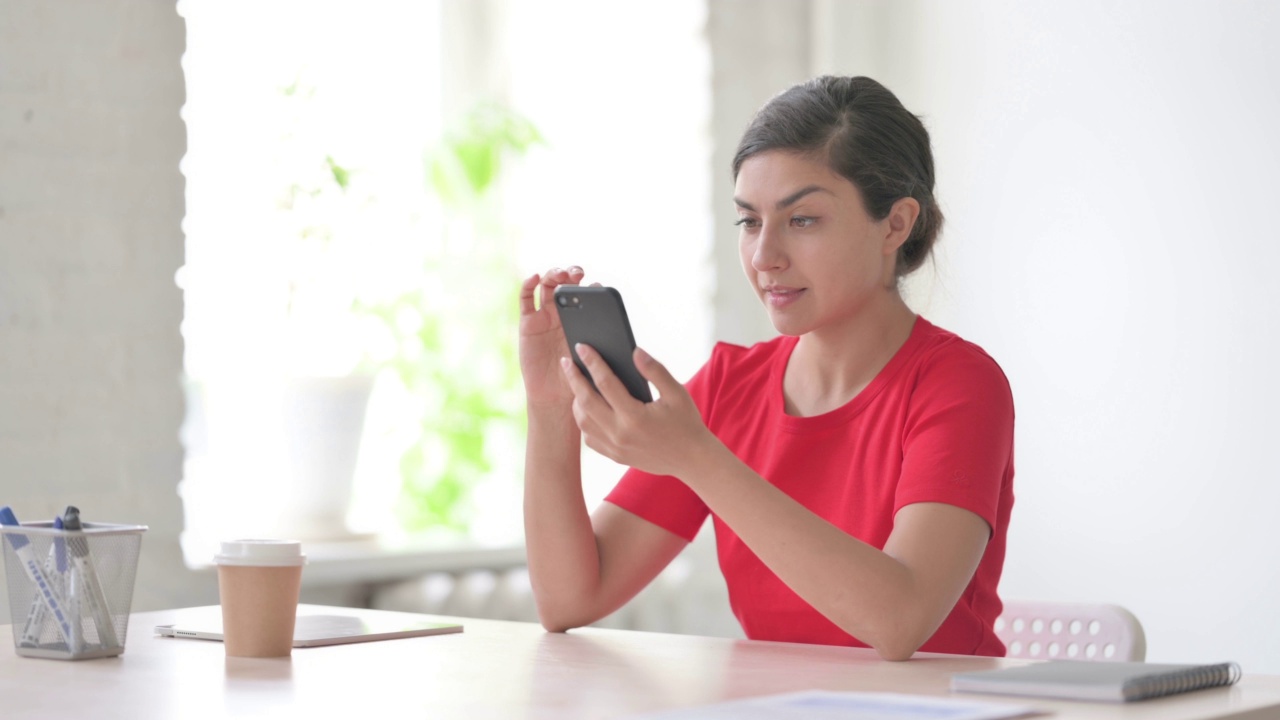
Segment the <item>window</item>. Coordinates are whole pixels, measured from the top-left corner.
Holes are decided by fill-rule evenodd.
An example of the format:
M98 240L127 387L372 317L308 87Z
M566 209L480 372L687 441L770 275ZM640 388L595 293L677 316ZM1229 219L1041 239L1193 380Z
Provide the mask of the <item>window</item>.
M407 531L402 495L408 451L417 448L418 472L441 473L448 442L421 430L425 418L440 427L441 392L409 388L385 361L422 362L395 342L397 334L443 333L425 353L455 378L499 377L504 371L460 348L514 340L515 326L480 327L465 316L479 304L513 308L519 276L574 261L625 294L639 341L683 379L705 358L710 344L709 73L701 5L672 0L624 10L577 0L510 4L480 29L490 35L501 82L473 94L528 121L543 139L504 170L499 199L489 201L481 224L452 210L428 180L427 168L467 113L445 113L450 83L475 82L475 68L444 63L441 50L460 7L442 13L442 3L254 3L182 0L178 7L188 27L187 74L187 263L178 278L187 298L184 331L190 403L184 437L188 455L181 489L188 518L183 544L189 559L207 558L218 539L231 535L276 533L319 538ZM486 544L519 542L522 439L519 423L485 430L484 469L466 478L465 534ZM487 234L501 243L512 271L475 274L474 260ZM620 471L599 457L586 461L589 501L598 500ZM354 492L325 491L324 478L354 477ZM397 311L396 299L420 291L413 313ZM450 277L448 292L430 282Z
M712 342L712 264L710 55L705 36L705 3L671 0L625 5L577 0L549 0L536 3L510 3L511 100L540 127L548 143L517 168L507 197L520 234L521 268L530 273L573 262L583 266L591 279L620 289L638 342L683 382L708 358ZM586 450L583 474L590 508L613 486L623 469Z

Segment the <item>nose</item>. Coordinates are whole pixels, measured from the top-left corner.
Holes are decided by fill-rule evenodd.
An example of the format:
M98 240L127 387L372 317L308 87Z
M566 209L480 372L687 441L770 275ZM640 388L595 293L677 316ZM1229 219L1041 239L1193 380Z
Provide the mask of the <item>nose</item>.
M772 228L766 223L761 228L751 260L752 267L758 272L765 272L778 270L786 267L786 258L782 245L782 232Z

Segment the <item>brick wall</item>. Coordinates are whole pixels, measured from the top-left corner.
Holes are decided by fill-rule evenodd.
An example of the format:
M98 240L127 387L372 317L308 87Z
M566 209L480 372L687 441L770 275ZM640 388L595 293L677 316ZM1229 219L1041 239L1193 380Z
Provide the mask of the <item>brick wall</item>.
M148 524L135 594L134 610L217 600L212 581L185 571L178 543L183 511L176 489L183 468L178 431L185 410L180 382L183 346L179 328L184 306L173 276L183 262L184 182L178 166L186 148L185 127L179 114L185 96L181 61L186 29L173 4L154 0L6 0L0 4L0 504L11 504L23 519L49 519L69 503L80 505L89 520ZM8 599L0 598L6 620Z

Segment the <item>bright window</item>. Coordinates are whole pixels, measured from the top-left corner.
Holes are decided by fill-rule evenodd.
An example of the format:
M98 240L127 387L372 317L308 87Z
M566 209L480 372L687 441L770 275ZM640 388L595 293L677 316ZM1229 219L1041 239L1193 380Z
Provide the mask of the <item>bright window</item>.
M710 346L709 71L701 4L670 0L625 10L584 0L510 4L492 27L507 70L505 87L494 89L495 100L534 126L544 141L506 163L502 181L479 213L450 206L427 179L431 160L465 118L442 116L442 87L467 71L441 62L442 15L440 3L179 2L187 23L187 194L184 338L190 402L184 437L188 455L181 489L188 516L184 544L190 559L203 559L220 537L268 533L318 537L406 531L402 492L409 468L425 478L447 473L462 424L446 415L474 401L509 409L513 400L502 348L516 332L493 308L513 307L519 276L574 261L625 295L639 341L684 379L692 374ZM522 427L510 422L484 426L482 460L467 467L464 535L485 543L519 543ZM338 518L323 514L323 480L349 471L356 483ZM592 503L613 483L620 469L591 457L585 470ZM395 370L395 363L435 367L436 385L416 387ZM486 247L500 249L507 267L475 268ZM433 335L415 350L396 340ZM297 524L300 512L315 510L312 525ZM364 430L355 442L343 439L353 425ZM417 292L411 311L397 303Z

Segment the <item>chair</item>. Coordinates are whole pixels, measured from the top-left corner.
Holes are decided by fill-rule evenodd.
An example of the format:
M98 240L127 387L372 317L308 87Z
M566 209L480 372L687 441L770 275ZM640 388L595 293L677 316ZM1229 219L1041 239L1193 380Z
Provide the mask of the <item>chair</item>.
M1138 619L1125 608L1111 604L1086 604L1025 601L1005 602L1004 611L995 624L996 635L1006 644L1007 657L1037 659L1069 659L1106 662L1144 661L1146 651L1145 635Z

